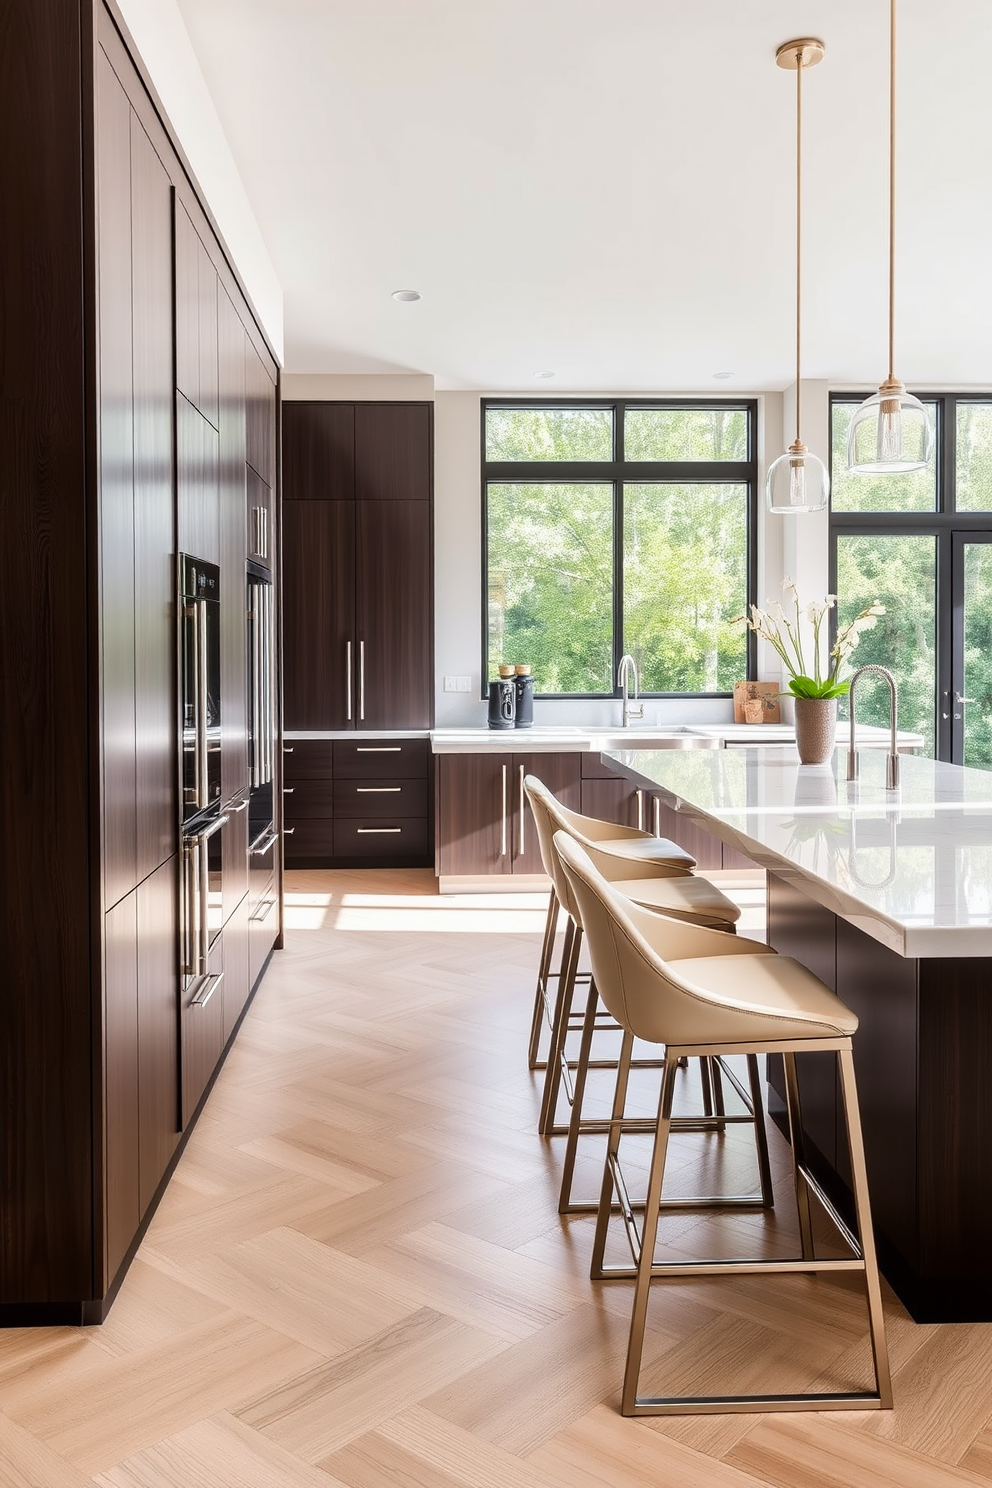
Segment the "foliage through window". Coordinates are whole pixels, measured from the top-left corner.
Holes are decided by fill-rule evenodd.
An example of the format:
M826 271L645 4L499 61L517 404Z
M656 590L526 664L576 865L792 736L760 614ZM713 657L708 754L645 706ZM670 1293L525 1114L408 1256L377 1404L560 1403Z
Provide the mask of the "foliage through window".
M483 405L483 474L486 582L485 679L503 662L531 664L539 695L615 696L618 661L625 651L635 656L642 694L723 694L748 675L749 639L732 621L753 598L756 409L752 402L702 404L671 401L590 400L586 402L526 404L491 401Z

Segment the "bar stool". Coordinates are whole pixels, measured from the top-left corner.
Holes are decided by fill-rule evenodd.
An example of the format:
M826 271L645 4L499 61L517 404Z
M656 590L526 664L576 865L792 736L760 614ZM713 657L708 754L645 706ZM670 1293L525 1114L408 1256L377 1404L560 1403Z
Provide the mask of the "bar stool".
M601 1010L594 981L590 979L585 1013L577 1018L572 1009L582 935L582 919L554 846L554 832L562 827L571 834L571 821L577 814L563 810L553 793L532 775L523 780L534 817L543 864L552 882L555 899L567 915L566 942L556 1003L551 1016L552 1035L539 1128L543 1135L567 1134L559 1206L562 1214L595 1211L596 1202L572 1200L572 1183L580 1135L607 1131L608 1123L582 1116L588 1069L616 1068L616 1058L591 1060L594 1033L618 1028L607 1010ZM648 866L610 853L598 846L588 850L605 876L644 908L732 932L741 910L707 880L657 867L646 877ZM676 1117L679 1126L724 1131L728 1123L747 1122L755 1125L761 1194L739 1199L739 1204L771 1206L772 1192L756 1059L748 1060L750 1092L744 1090L733 1072L716 1060L702 1059L699 1064L705 1109L701 1117ZM720 1071L726 1074L742 1099L744 1114L727 1116ZM560 1091L563 1087L572 1110L567 1129L555 1124ZM573 1066L566 1057L566 1036L581 1028L580 1052ZM637 1068L659 1068L659 1060L636 1060ZM629 1120L624 1129L633 1129L638 1122Z
M563 826L566 822L583 846L596 844L620 857L651 864L645 872L651 872L655 867L684 875L690 874L697 861L674 841L653 836L640 829L585 816L565 808L554 798ZM538 1058L542 1023L553 1021L550 982L559 984L570 948L570 927L566 926L561 962L557 971L553 970L553 955L562 904L556 893L551 892L539 963L528 1051L528 1067L533 1070L547 1068L547 1062ZM542 861L546 874L551 875L538 827ZM528 778L546 790L534 776Z
M597 871L582 848L563 831L554 838L565 875L580 908L599 994L624 1030L591 1267L592 1279L636 1277L621 1412L631 1415L891 1408L892 1397L852 1053L857 1017L802 964L761 944L648 913L629 901ZM808 1273L860 1271L865 1283L875 1382L873 1391L721 1396L639 1396L638 1388L650 1287L653 1279L769 1272ZM767 1261L737 1259L656 1263L654 1254L660 1208L673 1202L662 1197L676 1070L680 1057L771 1052L784 1055L801 1257ZM852 1170L857 1236L846 1226L811 1174L805 1163L795 1061L796 1053L828 1050L836 1052ZM664 1068L645 1205L630 1202L620 1163L620 1137L634 1037L665 1045ZM852 1259L816 1259L808 1198L814 1193L852 1253ZM633 1267L605 1265L605 1246L615 1193L634 1263ZM643 1217L639 1230L635 1210L642 1207Z

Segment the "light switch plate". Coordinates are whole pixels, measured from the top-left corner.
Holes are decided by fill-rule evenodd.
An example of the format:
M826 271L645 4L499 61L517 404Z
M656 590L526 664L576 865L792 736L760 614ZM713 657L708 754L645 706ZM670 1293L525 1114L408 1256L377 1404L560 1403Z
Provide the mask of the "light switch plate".
M472 679L470 675L445 675L443 680L444 692L470 693L472 689Z

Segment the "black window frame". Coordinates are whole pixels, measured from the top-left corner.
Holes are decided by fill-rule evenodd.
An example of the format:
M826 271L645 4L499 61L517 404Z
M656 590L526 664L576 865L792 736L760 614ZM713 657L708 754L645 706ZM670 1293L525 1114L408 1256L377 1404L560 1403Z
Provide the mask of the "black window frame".
M481 698L488 697L489 585L488 560L488 484L611 483L613 490L613 689L604 692L534 693L543 700L604 700L620 698L622 692L615 682L623 645L623 489L625 484L711 484L744 485L747 489L746 522L746 605L756 603L758 548L758 399L750 398L592 397L582 398L485 398L481 400L481 502L482 524L481 563L482 571ZM614 459L607 461L488 461L486 457L486 419L490 409L548 410L613 410ZM743 411L747 421L747 460L741 461L626 461L624 457L624 415L627 409L710 411ZM640 696L652 699L709 699L733 697L732 691L684 692L641 691ZM746 630L746 676L756 675L756 637Z
M992 512L958 510L956 503L956 444L958 404L992 406L992 394L962 390L930 392L913 390L922 403L935 405L936 478L935 507L929 511L838 512L830 502L828 528L828 568L830 593L837 592L837 554L839 537L873 534L880 536L933 536L936 541L935 604L936 631L935 724L934 746L936 760L950 760L952 749L952 710L940 707L941 694L951 690L955 667L953 651L953 608L956 602L953 559L956 535L965 532L992 532ZM828 428L832 463L834 407L840 404L856 407L872 394L845 391L829 394ZM836 611L833 617L832 635L836 633Z

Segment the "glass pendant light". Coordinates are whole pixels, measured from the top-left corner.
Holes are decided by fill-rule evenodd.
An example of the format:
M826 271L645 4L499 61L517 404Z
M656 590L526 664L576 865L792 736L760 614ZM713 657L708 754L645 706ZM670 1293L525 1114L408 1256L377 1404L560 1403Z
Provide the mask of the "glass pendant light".
M766 500L769 511L780 514L796 514L821 511L826 508L830 487L829 474L823 462L808 450L801 437L801 256L802 234L802 77L804 69L820 62L825 54L823 42L813 38L802 38L784 43L775 53L778 67L797 71L796 103L796 435L788 450L769 467L766 477Z
M889 281L888 374L876 393L857 408L850 425L847 449L847 466L852 472L868 474L902 473L926 467L933 451L934 431L929 413L921 401L907 392L905 386L894 374L894 237L895 215L895 90L896 0L890 0L889 117Z

